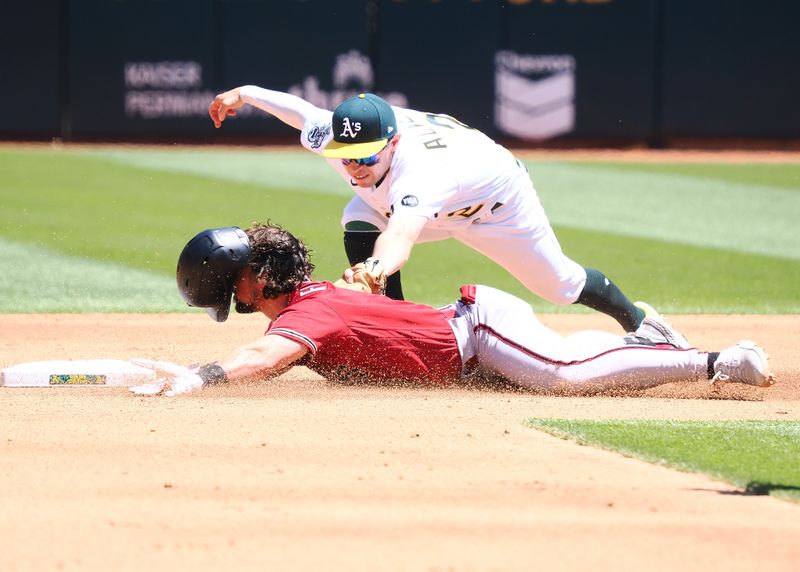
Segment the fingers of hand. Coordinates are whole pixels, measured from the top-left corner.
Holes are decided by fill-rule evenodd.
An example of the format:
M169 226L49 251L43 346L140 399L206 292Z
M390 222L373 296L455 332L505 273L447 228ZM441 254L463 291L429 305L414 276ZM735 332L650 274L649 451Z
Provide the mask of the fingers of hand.
M372 293L372 291L366 284L359 282L348 283L343 279L339 279L332 284L336 287L366 293Z
M221 126L221 121L219 117L220 109L221 104L217 98L209 105L208 112L210 117L214 124L217 128Z
M382 265L378 259L369 258L365 262L354 265L351 269L353 273L352 281L361 283L368 287L371 292L375 294L384 294L386 285L386 276Z
M192 384L189 380L182 378L176 378L173 382L169 390L166 391L164 395L168 397L172 397L181 394L187 393L191 391L196 388Z
M157 373L158 379L154 382L130 387L129 391L138 395L157 395L162 393L167 396L172 396L191 391L203 386L203 379L188 368L174 363L143 358L133 358L129 360L132 364L149 369Z
M342 278L345 282L349 284L353 283L354 276L355 272L354 272L353 268L346 268L343 273Z
M224 121L228 114L229 108L226 104L221 104L218 110L217 114L217 118L220 123Z
M155 396L163 393L164 396L171 397L190 392L203 386L203 381L197 374L187 373L183 375L174 377L163 377L154 382L131 387L130 386L129 391L137 395L144 396Z
M166 384L166 380L160 379L155 382L129 387L129 391L137 395L146 396L152 396L157 395L162 392Z
M133 358L129 360L132 364L155 371L159 376L163 375L172 376L180 376L188 372L188 368L180 365L165 361L153 360L145 358Z
M173 379L170 389L165 392L165 396L172 397L176 395L187 393L199 388L203 386L203 380L197 375L193 373L187 372L186 373Z

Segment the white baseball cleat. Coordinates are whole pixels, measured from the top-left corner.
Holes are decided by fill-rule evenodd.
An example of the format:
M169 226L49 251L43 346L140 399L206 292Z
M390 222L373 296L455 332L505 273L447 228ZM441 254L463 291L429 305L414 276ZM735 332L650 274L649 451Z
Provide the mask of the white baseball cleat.
M663 344L668 344L680 349L688 349L693 347L684 336L678 332L651 306L644 302L638 301L633 304L645 312L645 317L637 330L633 333L637 336L649 340L658 345Z
M770 370L768 362L768 355L751 340L742 340L735 345L722 351L714 364L715 373L711 381L711 385L720 382L737 382L762 387L768 387L774 384L774 377Z

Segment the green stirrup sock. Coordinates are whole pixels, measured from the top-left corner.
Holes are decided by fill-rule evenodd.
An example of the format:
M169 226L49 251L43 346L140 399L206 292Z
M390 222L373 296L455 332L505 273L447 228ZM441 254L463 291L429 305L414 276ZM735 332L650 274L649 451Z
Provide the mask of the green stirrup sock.
M634 305L613 282L602 273L594 269L586 268L587 278L584 288L576 302L608 315L615 319L623 328L627 332L634 332L638 327L645 316L644 311Z

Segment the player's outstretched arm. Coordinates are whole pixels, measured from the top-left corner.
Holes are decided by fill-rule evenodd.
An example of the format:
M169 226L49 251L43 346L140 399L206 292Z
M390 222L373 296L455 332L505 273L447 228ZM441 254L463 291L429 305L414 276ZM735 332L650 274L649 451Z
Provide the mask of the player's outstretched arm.
M156 382L131 387L129 391L138 395L164 395L169 397L193 391L206 385L257 378L266 378L279 374L304 355L308 350L305 346L277 335L268 335L263 338L241 348L222 361L191 368L168 362L138 358L130 361L134 364L151 369L157 373Z
M303 99L284 92L274 91L251 85L246 85L229 90L216 96L209 106L208 112L216 128L220 128L227 117L236 115L238 109L248 104L258 108L274 116L283 122L299 130L302 129L307 120L325 111Z
M342 278L333 285L349 287L382 295L385 291L387 278L401 268L408 260L413 247L427 221L425 217L413 215L405 216L391 219L386 230L381 233L376 242L373 252L373 256L362 262L344 270Z
M268 335L262 338L242 347L218 364L226 373L229 380L235 381L256 378L264 378L276 375L301 358L308 352L308 348L297 342L279 335Z
M386 229L377 239L373 252L373 257L379 259L387 276L392 274L401 268L410 258L411 251L428 219L422 216L412 215L404 216L390 219Z

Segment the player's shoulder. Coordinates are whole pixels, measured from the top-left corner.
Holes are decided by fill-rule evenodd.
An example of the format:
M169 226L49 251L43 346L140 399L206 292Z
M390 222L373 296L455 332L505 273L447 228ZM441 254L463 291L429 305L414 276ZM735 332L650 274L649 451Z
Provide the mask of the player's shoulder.
M307 118L301 132L301 142L303 146L313 152L320 153L332 138L332 112L328 110L319 109L315 114Z
M328 281L310 281L302 284L291 294L287 308L291 308L311 301L323 304L335 304L344 298L361 297L366 293L350 289L337 287L332 283Z
M418 110L393 106L392 108L395 114L398 130L401 133L415 127L419 127L424 125L426 118L426 113Z
M290 298L289 305L295 304L305 300L316 299L322 296L329 295L335 292L336 290L335 286L330 282L326 281L309 281L301 284L295 291Z

